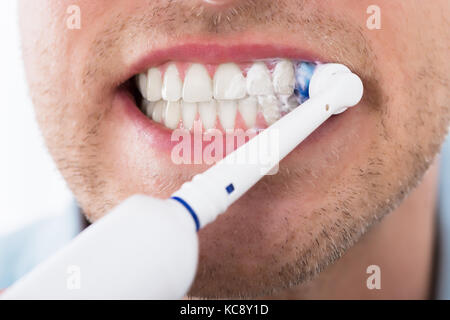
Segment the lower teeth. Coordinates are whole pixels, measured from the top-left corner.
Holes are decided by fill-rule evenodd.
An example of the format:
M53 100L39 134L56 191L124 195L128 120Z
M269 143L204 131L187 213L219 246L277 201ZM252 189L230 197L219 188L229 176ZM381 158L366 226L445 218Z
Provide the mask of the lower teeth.
M160 68L151 68L147 73L136 76L138 88L142 96L141 109L146 116L154 121L163 125L170 129L183 128L191 131L195 122L200 120L202 129L220 128L224 130L232 130L236 128L261 130L270 125L308 99L309 81L317 64L306 62L298 62L282 59L272 59L256 62L249 65L239 66L233 63L223 64L216 68L215 74L211 76L211 69L199 64L171 63ZM185 75L183 84L180 75L183 70Z

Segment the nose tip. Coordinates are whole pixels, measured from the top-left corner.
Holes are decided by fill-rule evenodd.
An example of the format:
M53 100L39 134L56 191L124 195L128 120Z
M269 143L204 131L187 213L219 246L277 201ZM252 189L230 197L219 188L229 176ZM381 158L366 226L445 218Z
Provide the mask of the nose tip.
M208 4L213 5L223 6L235 3L238 0L203 0L203 2Z

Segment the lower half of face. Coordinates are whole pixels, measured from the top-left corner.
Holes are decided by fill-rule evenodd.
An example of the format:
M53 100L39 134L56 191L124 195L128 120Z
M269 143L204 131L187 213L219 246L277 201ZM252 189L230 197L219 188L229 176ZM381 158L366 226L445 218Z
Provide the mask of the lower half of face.
M262 180L213 223L200 231L201 254L198 274L191 293L202 296L236 296L264 294L308 279L344 252L374 221L390 211L417 182L439 149L449 122L448 97L449 70L444 43L449 36L442 24L445 20L440 6L448 6L445 2L408 4L380 0L381 30L367 28L366 1L315 2L281 1L235 1L218 6L200 1L135 1L132 6L126 1L86 1L79 1L81 30L77 28L77 9L69 10L69 1L21 2L21 25L27 75L39 122L52 155L88 218L94 221L130 195L141 193L164 198L211 164L205 158L207 132L260 131L287 113L286 102L302 99L295 68L302 63L310 65L327 62L345 63L364 80L365 92L362 102L355 108L331 118L281 162L279 172ZM178 144L170 139L177 130L187 131L190 138L200 137L200 161L194 164L175 164L173 149ZM433 16L426 30L412 22L421 17L423 6Z

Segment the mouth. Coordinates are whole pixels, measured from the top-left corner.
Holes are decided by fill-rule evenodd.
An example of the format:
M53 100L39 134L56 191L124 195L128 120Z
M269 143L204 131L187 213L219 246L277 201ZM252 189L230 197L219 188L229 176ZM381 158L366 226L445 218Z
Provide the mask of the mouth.
M185 129L189 131L200 130L204 132L211 129L217 129L224 133L238 129L259 131L264 129L298 106L309 98L308 91L309 80L317 63L278 58L246 62L229 62L216 65L190 62L171 61L159 66L153 67L135 76L132 82L136 85L133 91L135 99L139 108L150 120L160 124L171 130L180 129Z
M153 52L140 59L131 69L125 85L120 85L119 104L127 107L127 114L144 135L151 146L157 149L172 150L179 139L173 139L174 132L182 130L193 136L197 134L204 136L216 131L215 139L220 133L225 141L227 135L241 133L245 136L245 142L259 132L263 130L300 105L309 98L308 92L309 80L317 64L326 63L315 55L287 47L252 45L228 47L212 45L185 45L177 47ZM239 147L239 141L232 146L228 146L225 155ZM202 141L202 151L211 139L207 139Z

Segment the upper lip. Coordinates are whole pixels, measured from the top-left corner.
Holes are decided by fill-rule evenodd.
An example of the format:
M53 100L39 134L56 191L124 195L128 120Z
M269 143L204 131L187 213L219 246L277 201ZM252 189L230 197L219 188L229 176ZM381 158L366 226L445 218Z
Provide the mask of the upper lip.
M233 44L229 45L215 42L189 42L181 44L155 49L148 52L143 52L130 66L122 82L124 82L139 73L143 72L152 67L157 66L169 61L175 61L196 62L206 64L218 64L228 62L250 62L256 60L274 58L283 58L300 60L305 61L317 61L326 62L322 56L310 50L297 47L274 43L263 44L259 43Z

